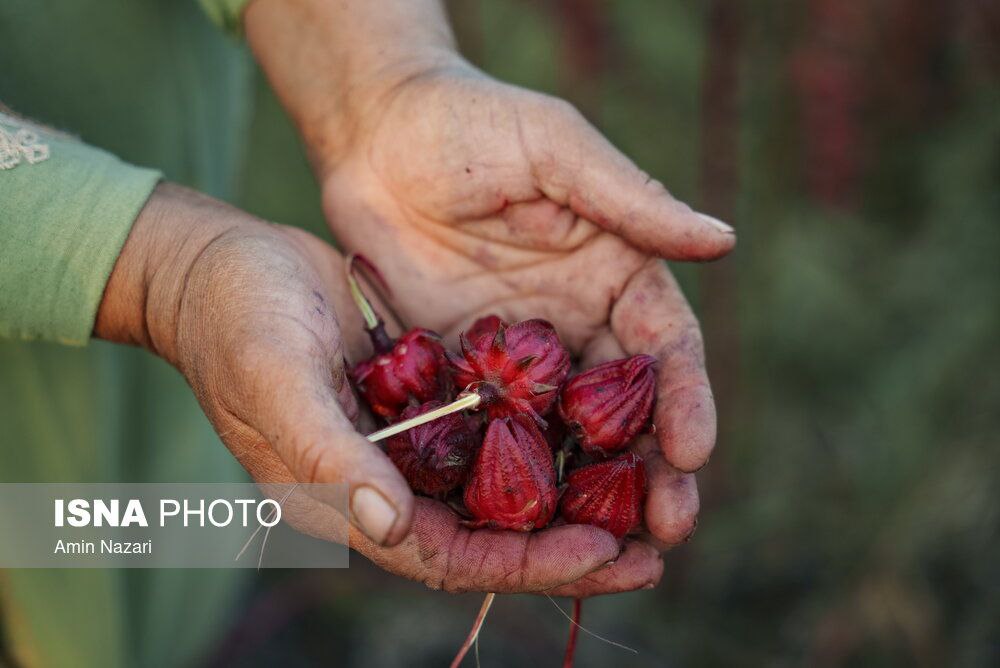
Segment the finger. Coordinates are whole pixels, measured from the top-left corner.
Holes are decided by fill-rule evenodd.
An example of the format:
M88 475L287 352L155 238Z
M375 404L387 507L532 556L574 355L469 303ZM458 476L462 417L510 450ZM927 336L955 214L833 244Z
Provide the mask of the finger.
M628 540L625 544L625 549L615 563L609 567L598 570L576 581L544 592L552 596L582 598L655 587L662 577L664 565L659 550L643 541L637 540Z
M696 527L700 503L694 474L681 472L667 463L656 438L652 436L642 436L632 445L632 449L643 458L646 472L648 493L644 511L644 517L655 547L666 549L689 539ZM583 351L582 362L587 367L627 356L619 342L608 330L600 333L591 340Z
M508 593L548 590L579 579L605 566L619 557L619 544L610 533L594 527L572 525L550 528L534 533L467 529L461 525L458 517L444 504L419 497L416 501L413 529L400 544L390 548L380 547L352 532L352 546L385 570L423 583L432 588L453 592L476 591Z
M574 109L565 103L555 102L555 106L540 112L545 114L547 122L533 126L522 120L521 125L524 145L538 182L536 186L552 200L568 206L579 215L620 236L634 246L654 255L673 260L712 260L725 255L734 247L736 239L733 229L721 221L694 211L687 205L673 198L661 183L651 178L620 152Z
M645 581L657 573L656 555L647 552L632 554L628 550L619 558L620 547L611 534L596 528L576 525L552 528L533 534L505 531L469 530L461 526L458 517L442 503L419 497L416 501L413 529L403 542L393 547L379 546L354 527L349 528L349 545L388 572L423 583L433 588L451 591L490 591L500 593L531 592L554 588L583 578L596 571L609 569L608 562L621 563L620 570L631 576L608 581L603 588L634 589L628 582ZM305 504L305 512L282 514L296 528L318 538L342 541L342 521L332 508L318 508ZM256 480L266 479L275 482L288 482L294 478L271 448L260 448L253 452L243 451L236 456ZM639 557L644 554L647 562L645 569L639 568ZM596 592L602 585L595 582L589 586Z
M282 332L280 349L269 343L244 345L237 357L236 373L249 387L250 398L245 405L253 408L241 418L262 435L300 483L345 483L348 487L352 522L375 543L389 545L397 544L409 529L413 511L413 496L404 478L384 453L355 430L352 418L357 413L357 404L349 387L340 347L322 345L323 338L312 340L298 330Z
M603 328L588 341L581 352L581 368L587 369L602 363L627 357L626 353L617 339L609 328Z
M631 278L611 311L611 328L628 354L647 353L660 359L657 386L657 398L653 418L659 443L667 463L683 472L693 472L705 464L715 444L716 430L716 415L714 401L705 368L702 340L698 324L676 282L662 262L652 259Z
M632 448L643 458L647 479L647 494L644 516L647 529L662 547L670 547L686 542L696 529L700 504L695 475L681 472L667 464L655 440L651 437L641 437Z

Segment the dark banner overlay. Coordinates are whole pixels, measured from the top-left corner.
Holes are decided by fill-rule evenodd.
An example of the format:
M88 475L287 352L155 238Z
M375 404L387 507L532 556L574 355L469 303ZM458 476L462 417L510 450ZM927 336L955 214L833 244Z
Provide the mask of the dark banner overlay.
M181 483L125 484L1 483L0 488L0 568L343 568L348 566L347 486L328 484L278 484L260 485L244 483L207 484Z

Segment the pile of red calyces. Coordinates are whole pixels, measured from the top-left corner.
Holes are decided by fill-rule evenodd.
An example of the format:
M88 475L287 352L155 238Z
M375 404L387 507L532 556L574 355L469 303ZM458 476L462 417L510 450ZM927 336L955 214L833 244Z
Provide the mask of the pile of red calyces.
M373 413L391 424L442 407L459 395L479 394L481 410L469 414L453 413L407 430L386 440L387 453L416 492L448 502L470 527L522 531L538 530L554 522L594 525L620 538L640 529L646 488L643 460L627 448L632 441L648 429L655 399L656 359L643 355L607 362L571 376L571 358L551 323L537 318L509 324L494 315L479 319L460 336L460 351L445 351L438 336L424 329L411 329L394 341L386 335L381 318L366 315L375 354L352 367L352 379ZM372 314L370 303L358 304Z

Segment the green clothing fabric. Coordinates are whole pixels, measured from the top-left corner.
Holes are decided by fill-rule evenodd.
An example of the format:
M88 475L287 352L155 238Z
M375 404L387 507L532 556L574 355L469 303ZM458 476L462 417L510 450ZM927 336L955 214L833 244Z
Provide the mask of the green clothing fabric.
M107 153L92 148L59 133L54 133L0 112L0 128L7 146L27 144L24 151L36 161L21 158L18 164L6 168L0 178L0 238L4 239L0 259L0 338L43 339L82 346L90 339L94 318L106 284L131 225L160 177L159 172L129 166ZM20 158L13 152L12 161Z
M212 25L193 0L133 0L119 4L96 0L5 0L0 6L0 100L19 113L69 133L143 169L128 167L109 155L46 133L49 159L0 171L1 336L82 342L90 330L101 289L135 214L159 174L224 199L232 199L248 140L252 71L245 49ZM215 435L182 378L171 367L143 351L96 341L78 349L41 342L2 340L0 350L0 480L11 482L66 481L164 481L224 482L247 479ZM236 571L162 570L21 570L0 572L0 600L7 650L25 666L191 666L227 628L245 573ZM215 18L237 16L237 2L218 0Z
M219 25L230 31L231 33L238 34L242 33L242 13L251 0L199 0L207 14Z

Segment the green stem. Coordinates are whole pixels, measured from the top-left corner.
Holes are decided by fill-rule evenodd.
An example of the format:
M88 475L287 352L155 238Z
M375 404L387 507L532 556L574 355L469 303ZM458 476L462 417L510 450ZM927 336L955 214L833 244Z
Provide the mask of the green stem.
M352 254L346 261L345 272L351 296L363 317L365 324L365 329L371 340L376 354L385 354L392 350L394 342L386 332L384 323L375 311L362 289L354 274L355 261L368 262L362 257ZM378 277L377 270L372 268Z
M353 274L352 267L353 265L349 262L347 266L347 278L352 298L360 311L365 321L366 329L372 330L380 325L380 320L371 305Z

